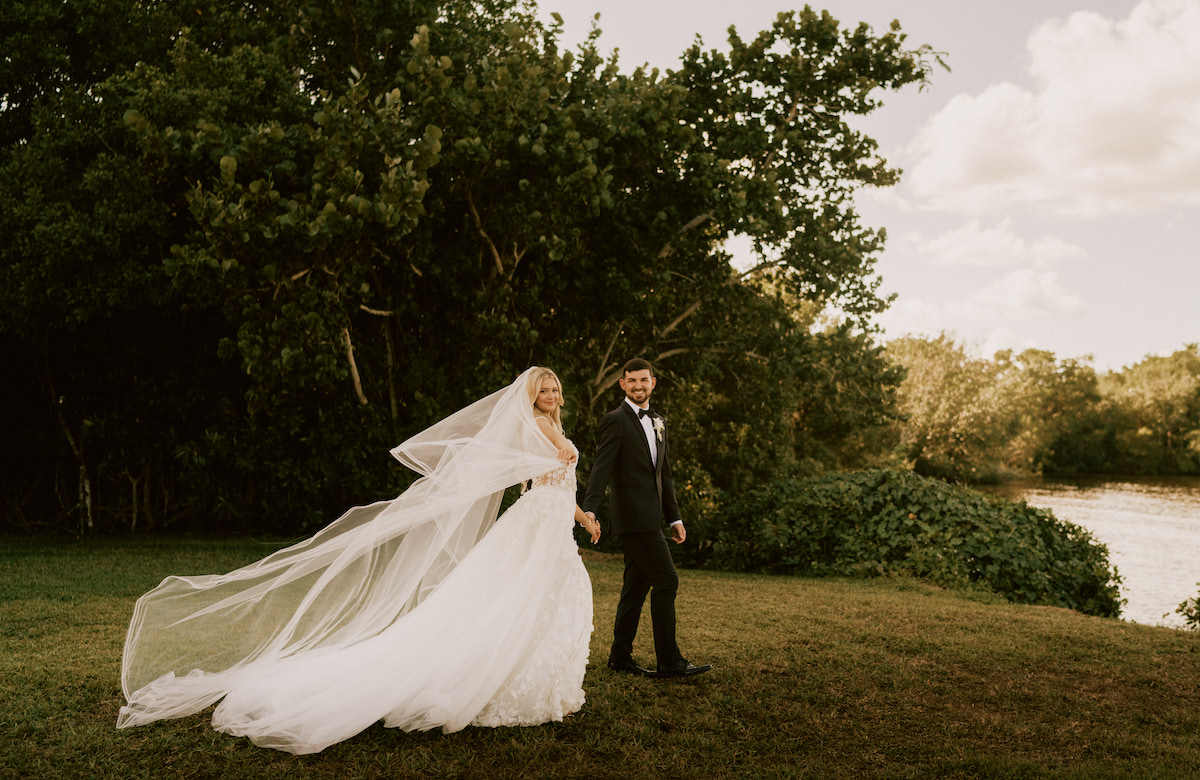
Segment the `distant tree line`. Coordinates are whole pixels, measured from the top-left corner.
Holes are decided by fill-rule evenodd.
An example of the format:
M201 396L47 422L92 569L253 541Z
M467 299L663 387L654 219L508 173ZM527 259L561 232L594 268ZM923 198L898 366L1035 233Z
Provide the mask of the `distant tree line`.
M1084 360L1060 359L1046 350L1000 351L990 359L975 356L949 336L932 338L902 338L887 343L887 357L907 370L898 392L902 420L894 424L889 435L895 454L918 473L957 482L986 483L1029 474L1115 474L1200 475L1200 354L1194 342L1166 357L1151 356L1118 371L1099 373Z
M897 25L880 33L810 10L782 14L761 34L685 51L676 70L626 69L600 54L599 31L574 52L560 49L561 20L543 26L528 4L511 0L351 0L328 5L304 2L33 0L0 8L0 358L4 363L0 530L304 534L353 505L394 495L410 478L386 454L400 440L537 363L553 366L565 380L570 436L589 453L597 417L616 402L619 365L631 355L653 359L661 375L657 399L681 442L676 468L686 513L700 522L715 516L727 497L773 479L872 462L895 420L902 371L873 339L871 317L886 307L873 266L885 235L860 223L853 197L862 186L889 186L897 175L851 120L878 107L880 93L925 82L936 57L927 47L909 48ZM750 242L754 263L734 268L725 243L736 236Z

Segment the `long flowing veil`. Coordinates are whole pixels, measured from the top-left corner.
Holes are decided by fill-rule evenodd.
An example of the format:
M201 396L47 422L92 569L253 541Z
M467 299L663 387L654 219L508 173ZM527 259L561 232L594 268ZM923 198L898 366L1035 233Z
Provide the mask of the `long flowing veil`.
M399 445L391 454L422 476L394 499L352 509L313 537L225 575L171 576L136 602L124 649L120 682L128 704L120 709L118 728L197 713L270 664L301 653L333 651L375 636L421 602L493 526L506 488L561 466L554 448L536 426L528 383L534 368L524 372L514 383L468 406Z

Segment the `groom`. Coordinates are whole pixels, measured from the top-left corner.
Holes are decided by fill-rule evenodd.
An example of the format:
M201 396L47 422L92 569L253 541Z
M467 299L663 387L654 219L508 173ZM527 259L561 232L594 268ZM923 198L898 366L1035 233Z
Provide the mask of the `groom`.
M611 482L609 530L620 538L624 552L624 582L614 624L614 638L608 662L609 668L642 676L689 677L711 670L711 665L695 666L683 658L676 642L675 600L679 581L662 526L670 524L672 540L677 544L685 541L686 533L676 502L668 455L668 439L663 419L648 409L649 398L657 382L650 363L637 357L625 363L619 384L626 397L619 407L601 418L597 449L582 507L594 521L598 504ZM642 608L648 594L651 602L650 608L657 664L657 674L636 664L631 655Z

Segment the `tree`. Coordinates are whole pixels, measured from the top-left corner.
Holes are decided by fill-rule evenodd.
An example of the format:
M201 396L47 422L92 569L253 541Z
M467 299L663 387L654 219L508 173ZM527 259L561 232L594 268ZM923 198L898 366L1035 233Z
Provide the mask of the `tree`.
M1106 378L1101 385L1113 434L1115 470L1133 473L1200 474L1200 355L1197 344L1189 344L1167 357L1149 356L1142 361Z
M991 361L972 356L949 336L944 333L936 338L905 337L887 343L888 358L905 368L906 377L899 390L899 402L904 421L901 429L899 449L902 456L918 474L955 481L978 482L995 479L1001 459L1000 451L1008 441L1012 426L1012 417L998 390L998 369Z
M1028 348L1015 357L1007 350L996 353L994 358L999 370L997 396L1002 399L1010 412L1008 438L1003 464L1015 473L1038 474L1055 455L1055 445L1082 436L1081 423L1100 399L1097 376L1094 369L1073 359L1058 360L1052 352Z
M572 395L576 440L586 447L598 407L609 403L623 357L639 354L656 361L673 424L710 430L722 440L680 459L697 505L718 500L720 491L795 462L797 444L872 424L896 377L870 340L870 316L884 307L872 266L884 235L861 225L852 203L857 188L892 184L896 175L846 119L878 107L877 91L926 81L934 54L926 48L906 49L897 25L879 37L865 26L843 30L829 14L788 13L749 43L731 32L728 52L691 47L675 71L621 70L597 54L598 30L577 53L558 50L559 23L543 28L528 7L511 2L360 2L324 9L288 4L268 17L245 5L226 12L231 34L216 42L211 29L173 34L169 54L41 100L40 132L5 151L0 207L32 236L75 236L71 246L28 243L1 251L7 280L93 264L95 212L105 209L127 231L100 267L131 268L127 311L136 316L155 310L163 333L202 321L191 360L156 377L146 392L190 395L204 411L164 435L157 455L127 455L103 466L109 475L147 458L203 487L190 506L199 516L269 517L291 527L318 522L349 502L388 494L401 478L377 457L403 435L496 386L533 361L555 365ZM70 337L84 325L101 340L113 332L106 302L123 283L108 277L48 300L32 286L11 295L0 329L31 343ZM856 380L862 398L823 415L795 413L810 390L796 385L816 375ZM845 313L844 330L814 335L794 315L799 302ZM62 156L65 138L79 144L53 191L41 190L23 174ZM126 426L138 407L94 398L77 414ZM723 248L728 237L750 235L759 264L737 272ZM124 177L129 202L107 203L97 183L100 170ZM737 444L748 430L761 447L753 453ZM64 202L86 216L63 217ZM200 366L216 380L196 380Z

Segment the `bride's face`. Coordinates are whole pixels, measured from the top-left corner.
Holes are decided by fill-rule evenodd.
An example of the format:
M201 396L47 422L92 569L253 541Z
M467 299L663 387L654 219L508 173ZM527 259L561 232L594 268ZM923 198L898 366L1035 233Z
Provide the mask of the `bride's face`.
M551 377L545 377L542 382L536 399L534 403L535 408L545 414L551 414L559 405L561 401L560 393L560 389L556 381Z

